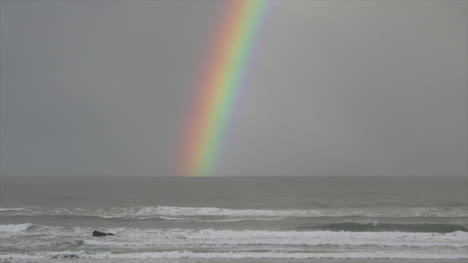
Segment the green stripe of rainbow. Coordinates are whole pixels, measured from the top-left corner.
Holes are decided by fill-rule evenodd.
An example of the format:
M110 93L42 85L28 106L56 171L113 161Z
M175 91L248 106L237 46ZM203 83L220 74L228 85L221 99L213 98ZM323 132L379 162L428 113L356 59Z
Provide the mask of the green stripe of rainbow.
M212 56L207 67L207 71L203 76L199 94L196 99L196 103L191 116L190 126L185 137L182 151L183 157L182 174L186 176L211 176L214 170L228 122L246 71L247 63L252 51L266 5L268 0L228 0L227 5L227 13L215 37Z

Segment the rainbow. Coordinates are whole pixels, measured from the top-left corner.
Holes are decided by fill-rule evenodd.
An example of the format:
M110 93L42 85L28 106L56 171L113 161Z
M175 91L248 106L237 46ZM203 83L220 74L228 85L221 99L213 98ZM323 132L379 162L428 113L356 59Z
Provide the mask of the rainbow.
M267 0L228 0L226 4L226 12L221 22L210 50L210 58L207 66L204 62L202 66L205 70L202 75L194 105L189 117L189 123L183 138L181 174L185 176L208 176L213 175L217 159L221 150L224 136L235 104L247 72L249 58L253 52L256 37L259 31L262 18L266 8Z

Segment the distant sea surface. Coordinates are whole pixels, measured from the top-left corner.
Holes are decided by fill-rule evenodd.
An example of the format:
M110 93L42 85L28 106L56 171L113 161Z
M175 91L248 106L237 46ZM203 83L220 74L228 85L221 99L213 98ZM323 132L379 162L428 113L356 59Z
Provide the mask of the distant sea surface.
M468 262L468 177L235 177L187 178L153 177L19 177L0 177L0 262L239 262L453 262ZM91 235L94 230L114 233L115 236L95 237Z

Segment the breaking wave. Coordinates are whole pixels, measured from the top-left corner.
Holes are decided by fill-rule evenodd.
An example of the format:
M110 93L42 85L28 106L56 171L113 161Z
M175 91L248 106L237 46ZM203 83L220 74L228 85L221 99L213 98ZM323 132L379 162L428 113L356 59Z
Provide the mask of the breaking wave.
M20 211L28 208L0 208L0 212L13 211Z
M468 217L468 207L417 207L381 208L377 207L373 208L362 208L313 209L293 210L272 210L250 209L234 209L210 207L184 207L162 206L149 206L145 207L119 207L100 209L72 208L0 208L0 215L13 216L87 216L100 217L106 219L116 218L133 219L143 219L184 220L190 217L221 217L244 218L263 218L308 217L390 217L396 218L401 217L450 217L454 218L463 217Z
M0 232L12 233L25 231L26 230L32 226L32 224L30 223L27 223L23 224L8 224L0 225Z
M103 239L90 237L94 229L89 227L76 227L72 228L44 226L35 225L34 229L29 230L27 235L36 236L42 236L41 240L28 239L25 235L24 244L30 246L43 245L48 242L55 244L58 237L68 242L71 247L84 245L101 249L116 248L130 248L148 249L170 247L174 248L206 246L210 247L267 246L303 246L307 247L320 246L368 246L391 247L451 247L455 248L468 247L468 232L458 231L447 233L395 232L362 232L340 231L278 231L256 230L229 230L207 229L196 230L192 229L161 229L153 228L145 229L125 227L102 229L106 232L111 232L116 235ZM4 246L8 245L11 240L11 247L18 246L17 239L4 239Z
M5 260L23 259L30 260L49 259L51 260L56 259L60 260L69 259L173 259L184 258L201 259L214 258L221 259L225 258L234 259L276 259L315 259L320 258L343 259L364 259L368 258L377 259L461 259L468 258L465 254L442 255L434 253L420 253L398 252L356 252L334 253L305 253L295 252L291 253L277 252L244 252L240 253L226 252L203 252L181 251L148 252L130 253L123 253L101 252L96 253L85 251L79 251L75 252L67 251L61 252L52 252L24 254L14 253L4 254L0 254L0 259Z
M137 228L123 227L101 229L116 235L104 238L97 238L90 236L94 228L88 227L58 227L35 225L21 234L0 234L4 253L0 251L0 261L22 262L21 260L50 262L54 260L95 259L124 259L217 258L273 258L296 259L319 258L382 258L427 259L468 258L468 232L457 231L449 233L392 232L361 232L339 231L268 231L256 230L180 229Z
M416 232L447 233L458 231L468 232L467 228L461 225L453 224L399 224L377 223L369 223L365 224L352 222L344 222L342 223L326 224L319 226L311 226L310 229L318 229L336 231L364 232L379 232L388 231L411 232Z
M317 246L371 246L394 247L431 247L435 246L452 247L468 247L468 233L459 231L448 233L422 233L400 232L357 232L342 231L338 232L334 231L309 231L305 232L297 231L276 231L242 230L241 231L208 229L198 230L175 229L165 230L147 229L143 231L130 228L122 228L118 229L110 229L120 237L125 237L125 240L115 238L103 240L89 239L82 240L84 244L92 246L113 247L117 246L122 247L133 246L144 247L179 246L199 244L211 246L260 246L268 245Z

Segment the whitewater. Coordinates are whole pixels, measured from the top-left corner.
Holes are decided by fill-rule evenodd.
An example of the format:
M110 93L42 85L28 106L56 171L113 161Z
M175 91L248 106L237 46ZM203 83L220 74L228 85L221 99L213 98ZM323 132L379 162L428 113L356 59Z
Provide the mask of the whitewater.
M0 177L0 262L253 262L466 262L468 258L468 213L466 179L434 177L422 178L306 178L163 178L129 177L65 178L51 177L31 178ZM112 233L116 236L94 237L90 234L95 230Z

